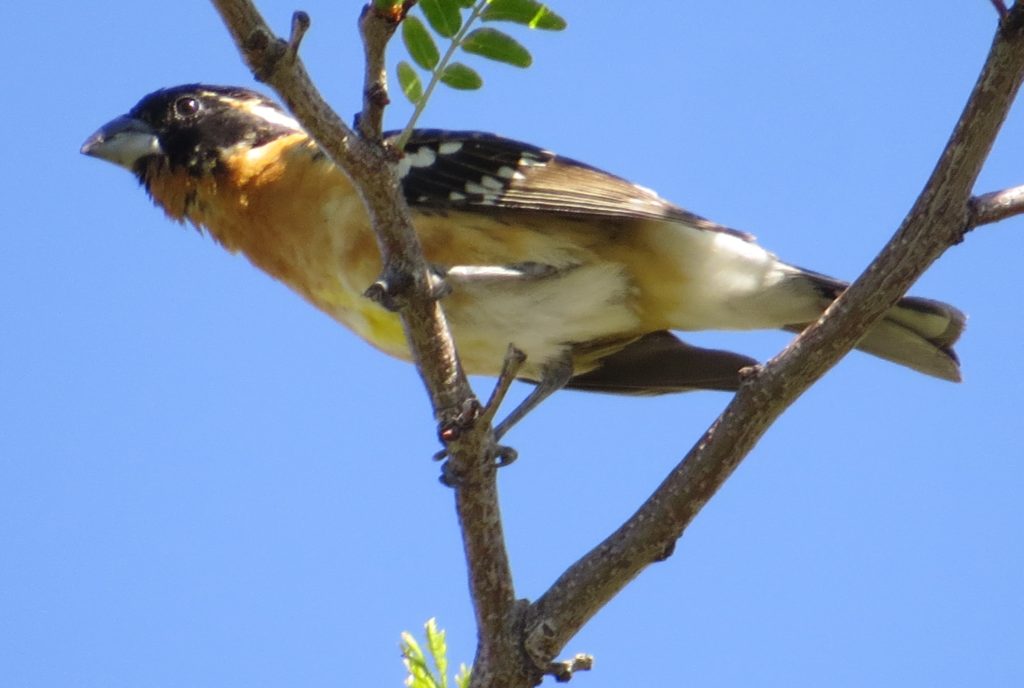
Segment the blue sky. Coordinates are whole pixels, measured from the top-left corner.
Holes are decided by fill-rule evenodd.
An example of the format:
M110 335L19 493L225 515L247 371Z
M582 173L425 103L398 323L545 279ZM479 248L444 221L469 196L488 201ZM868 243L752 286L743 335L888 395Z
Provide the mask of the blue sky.
M217 16L207 3L60 3L43 1L0 6L10 54L22 56L2 72L5 145L0 263L0 684L7 686L278 686L401 685L398 634L436 616L448 632L453 662L471 660L474 632L450 491L436 482L434 430L425 394L413 368L377 353L273 281L195 232L167 222L124 172L77 154L85 136L156 87L194 81L253 85ZM672 558L649 569L566 648L597 655L596 672L576 679L581 686L662 685L666 681L705 686L1024 685L1024 458L1020 437L1024 222L1018 219L976 231L925 274L913 292L953 302L971 316L960 350L966 382L950 385L853 353L781 419L686 533ZM424 126L485 129L522 138L626 176L705 216L758 235L762 243L793 263L850 279L862 269L894 230L934 165L988 49L996 18L988 1L921 3L713 2L580 3L567 0L555 6L571 23L566 34L527 36L536 64L526 72L484 64L486 88L475 95L441 92L421 121ZM630 514L728 401L719 392L638 400L564 392L547 402L508 438L522 458L500 475L503 511L519 595L534 598L570 563ZM314 24L302 48L308 66L340 113L359 107L358 2L309 2ZM996 144L978 192L1024 183L1024 118L1017 107ZM691 339L767 358L787 342L787 334L705 334ZM295 5L277 1L260 5L282 32ZM400 127L410 108L397 103L388 122Z

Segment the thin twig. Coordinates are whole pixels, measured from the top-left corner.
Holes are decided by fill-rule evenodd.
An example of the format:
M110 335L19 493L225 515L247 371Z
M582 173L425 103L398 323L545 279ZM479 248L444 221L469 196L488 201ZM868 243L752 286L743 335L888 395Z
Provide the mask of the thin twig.
M544 673L553 676L557 682L563 683L571 680L576 672L592 670L594 662L594 656L586 654L577 654L572 659L568 660L551 663Z
M311 25L311 20L308 14L303 11L297 11L293 13L291 25L291 30L287 45L289 59L296 59L301 42Z
M1024 185L1011 188L979 195L972 198L970 204L969 229L996 222L1024 213Z
M451 60L472 26L487 7L489 0L479 0L473 7L457 33L451 38L450 43L445 53L432 71L431 77L422 95L416 103L412 114L409 120L396 140L396 146L401 150L411 136L419 119L422 114L441 78L442 73Z
M363 107L358 120L358 129L364 138L371 141L379 141L383 127L383 113L389 102L385 53L384 49L404 15L404 11L399 5L398 12L389 14L381 11L371 2L365 6L359 20L359 26L363 39L365 64L364 69Z

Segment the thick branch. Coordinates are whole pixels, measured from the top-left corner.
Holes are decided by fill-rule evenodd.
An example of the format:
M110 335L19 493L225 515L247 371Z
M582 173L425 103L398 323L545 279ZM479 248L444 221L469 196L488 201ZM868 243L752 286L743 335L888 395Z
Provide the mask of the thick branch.
M948 247L960 241L973 222L969 210L970 191L1018 89L1024 68L1024 11L1017 5L1000 21L1000 29L985 66L964 111L932 175L900 229L865 272L821 317L777 357L752 373L724 412L643 506L622 527L566 571L529 610L527 648L538 665L550 661L585 622L649 564L668 556L678 537L774 421L793 402L856 344L866 330L907 291L912 284Z
M414 231L398 180L386 150L379 143L381 115L387 99L383 73L385 47L397 24L397 17L382 14L368 4L360 20L367 63L364 104L357 137L322 99L296 53L301 32L293 30L292 41L277 39L250 0L212 0L256 78L271 85L298 120L336 164L348 174L361 195L377 236L385 269L378 286L400 310L410 348L426 386L451 457L449 474L456 478L456 506L463 530L472 594L476 609L480 643L474 667L474 681L486 682L487 676L514 676L525 668L516 642L514 592L498 507L493 433L487 423L475 423L479 406L460 367L428 266Z

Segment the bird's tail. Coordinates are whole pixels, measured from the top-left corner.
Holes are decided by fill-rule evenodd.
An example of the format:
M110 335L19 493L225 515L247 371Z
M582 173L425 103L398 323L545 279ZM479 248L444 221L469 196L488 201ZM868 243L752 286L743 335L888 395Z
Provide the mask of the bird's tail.
M856 347L860 350L928 375L950 381L959 382L961 378L958 357L952 348L965 328L966 316L953 306L939 301L915 297L904 297L864 336ZM837 297L849 284L823 275L802 270L801 278L808 280L815 290L823 296L825 306ZM787 330L800 331L807 323L787 326Z

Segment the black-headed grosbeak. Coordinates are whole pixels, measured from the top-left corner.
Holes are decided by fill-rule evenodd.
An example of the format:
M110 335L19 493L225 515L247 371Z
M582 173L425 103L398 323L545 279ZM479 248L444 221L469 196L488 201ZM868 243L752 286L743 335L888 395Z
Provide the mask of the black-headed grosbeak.
M420 130L413 135L396 165L425 255L451 288L442 302L466 372L497 376L510 342L527 355L519 377L539 384L537 399L561 387L627 394L653 394L698 389L736 390L740 369L756 361L736 353L692 347L676 338L670 330L782 328L797 331L818 317L847 284L785 263L757 245L750 236L699 217L626 180L531 145L479 132ZM242 88L191 84L154 92L89 137L81 151L129 169L170 217L205 229L229 251L238 252L382 351L406 360L410 357L398 317L363 295L382 270L378 250L361 201L349 180L290 116L265 96ZM902 299L860 342L859 349L944 380L960 380L958 361L952 347L964 329L965 315L946 303L911 297Z

